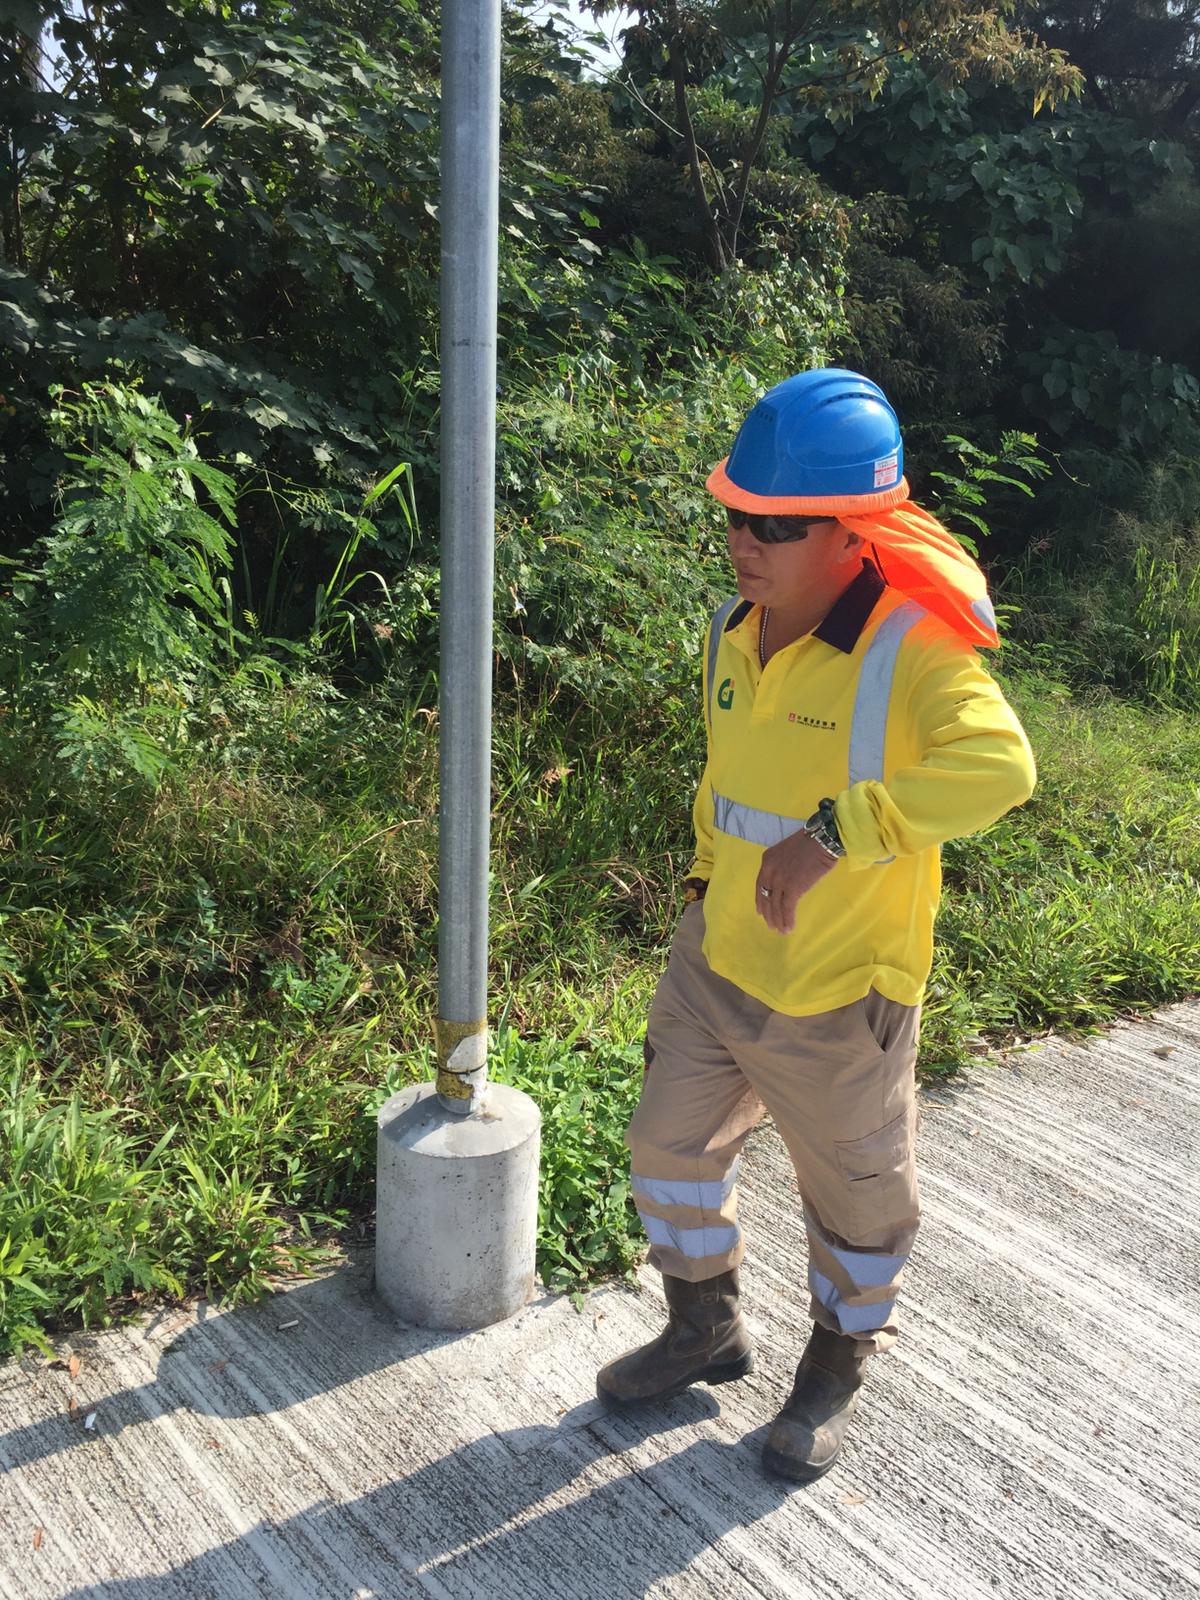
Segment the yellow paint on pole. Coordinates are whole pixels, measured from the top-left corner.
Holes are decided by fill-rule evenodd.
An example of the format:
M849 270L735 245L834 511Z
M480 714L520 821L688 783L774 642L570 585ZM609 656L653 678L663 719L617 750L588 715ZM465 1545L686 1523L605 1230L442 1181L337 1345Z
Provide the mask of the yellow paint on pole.
M437 1018L434 1025L437 1060L437 1093L449 1099L470 1100L479 1087L476 1075L487 1067L487 1019L466 1023Z

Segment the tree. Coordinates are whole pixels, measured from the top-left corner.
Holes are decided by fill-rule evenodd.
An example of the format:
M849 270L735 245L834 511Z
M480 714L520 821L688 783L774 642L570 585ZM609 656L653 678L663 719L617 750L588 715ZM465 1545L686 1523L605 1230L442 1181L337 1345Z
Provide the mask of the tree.
M1106 113L1133 116L1168 138L1181 138L1197 129L1197 110L1200 105L1200 0L1052 0L1047 4L1030 4L1023 11L1028 23L1046 41L1064 51L1081 71L1089 101Z
M680 142L712 266L725 273L737 260L751 183L768 138L773 114L794 96L825 104L835 116L851 117L856 107L877 95L894 61L920 57L950 80L974 74L1027 91L1036 106L1053 105L1078 89L1079 76L1060 50L1045 47L1006 24L1002 11L975 0L919 0L902 8L890 0L852 0L839 6L820 0L634 0L635 22L623 33L628 80L633 87L657 79L669 85L673 101L674 133ZM699 87L719 72L731 83L735 99L750 112L734 161L725 166L713 160L698 139L694 102ZM590 0L589 8L597 18L618 8L619 0Z

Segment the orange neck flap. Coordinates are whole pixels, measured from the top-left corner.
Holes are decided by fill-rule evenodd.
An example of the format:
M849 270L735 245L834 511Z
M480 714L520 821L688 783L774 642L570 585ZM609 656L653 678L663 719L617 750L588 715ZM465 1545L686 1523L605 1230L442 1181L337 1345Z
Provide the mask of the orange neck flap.
M846 511L837 513L840 521L879 551L879 563L887 582L939 618L967 643L977 647L998 648L1000 640L984 574L976 562L938 520L909 500L891 509L858 516Z

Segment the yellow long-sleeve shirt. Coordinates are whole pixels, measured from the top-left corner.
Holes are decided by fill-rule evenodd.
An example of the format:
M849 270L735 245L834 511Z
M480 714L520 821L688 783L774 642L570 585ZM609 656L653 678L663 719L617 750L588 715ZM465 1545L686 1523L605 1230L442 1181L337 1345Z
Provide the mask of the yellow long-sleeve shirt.
M851 1003L874 989L903 1005L920 1002L932 961L933 927L941 888L940 844L979 830L1029 797L1036 779L1032 751L1017 718L975 652L939 621L887 586L869 562L818 628L775 654L762 670L758 654L760 608L744 602L710 624L706 669L707 762L693 809L697 852L690 874L706 878L704 955L714 971L778 1011L807 1016ZM798 903L794 932L780 936L756 913L756 881L764 848L795 831L826 795L834 798L837 824L848 854Z

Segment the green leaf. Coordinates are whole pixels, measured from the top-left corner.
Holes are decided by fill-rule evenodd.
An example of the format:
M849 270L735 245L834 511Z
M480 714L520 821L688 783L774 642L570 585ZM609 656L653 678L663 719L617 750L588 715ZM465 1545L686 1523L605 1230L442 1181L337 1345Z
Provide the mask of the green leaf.
M363 502L364 510L382 496L403 476L411 470L408 462L400 462L373 488L369 492Z
M1008 256L1022 281L1027 281L1031 277L1033 268L1032 261L1027 249L1021 244L1009 242L1007 246Z
M290 420L287 412L277 406L272 406L257 398L252 397L244 402L243 409L246 415L263 427L271 429L287 424Z

